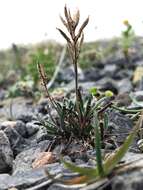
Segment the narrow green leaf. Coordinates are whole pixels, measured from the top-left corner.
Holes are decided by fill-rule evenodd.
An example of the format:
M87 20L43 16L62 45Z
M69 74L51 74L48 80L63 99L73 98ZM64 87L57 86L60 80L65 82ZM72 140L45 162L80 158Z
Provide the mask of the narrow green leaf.
M104 121L103 126L104 124L104 129L107 129L108 127L108 121L109 123L108 118L108 114L106 112L104 115Z
M122 146L117 149L114 154L113 154L108 158L107 159L106 161L105 159L104 168L105 174L108 175L118 163L124 156L127 151L128 151L129 147L133 141L135 136L136 136L137 131L139 130L142 125L143 120L143 116L142 114L138 121L136 125L132 131L126 139Z
M95 128L95 134L96 138L95 139L96 153L97 167L97 171L98 169L99 176L103 177L104 176L104 172L102 160L101 147L101 137L99 131L99 123L97 113L95 113L94 116L93 120L93 124Z
M85 110L85 117L88 117L90 115L91 111L91 106L92 96L89 96L87 102Z
M85 175L89 177L90 178L94 178L98 177L98 174L97 169L93 168L85 168L77 166L75 164L67 162L62 159L62 161L67 168L74 172L76 172L82 175Z
M100 99L96 102L96 104L94 108L94 110L98 109L98 108L107 98L108 97L104 97Z

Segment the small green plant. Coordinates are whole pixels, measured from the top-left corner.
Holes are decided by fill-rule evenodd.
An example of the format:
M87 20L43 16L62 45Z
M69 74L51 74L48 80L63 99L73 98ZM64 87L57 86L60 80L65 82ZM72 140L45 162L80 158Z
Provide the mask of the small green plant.
M48 77L48 81L51 78L54 72L55 68L55 64L56 60L54 59L56 59L54 53L54 49L53 51L52 47L50 47L46 50L48 51L44 51L44 49L42 48L38 48L38 49L35 54L34 52L31 56L32 60L30 61L32 62L27 65L27 72L31 77L32 75L32 81L33 79L35 86L39 80L37 68L37 65L34 63L37 62L37 58L39 62L45 69L46 73Z
M92 124L93 114L96 110L98 113L102 113L102 110L105 111L107 105L101 106L101 105L106 98L105 96L97 101L96 102L94 96L90 95L86 97L82 97L80 90L78 89L77 94L78 92L78 108L77 105L77 100L69 99L65 98L64 97L63 102L59 102L54 99L51 96L47 88L46 75L42 65L38 64L38 68L41 79L46 91L47 96L50 102L52 107L56 110L57 114L55 118L49 113L51 113L50 106L48 109L49 114L49 118L46 120L41 120L39 117L39 120L42 126L46 127L49 136L54 137L58 138L57 139L61 138L67 140L71 138L74 138L79 140L88 141L89 143L93 143L93 139L90 137L92 137L94 132L94 128ZM101 120L104 118L100 116Z
M49 119L48 119L45 121L41 121L41 124L47 128L48 134L49 135L55 137L61 137L65 139L69 139L71 137L78 139L87 140L91 136L92 130L93 128L91 124L91 120L93 116L94 107L93 106L92 100L92 96L88 96L90 97L85 98L83 104L83 99L80 99L79 103L80 111L80 116L77 111L76 102L72 100L67 100L69 99L64 98L63 102L55 102L54 105L55 106L58 113L57 117L55 118L54 118L50 115ZM50 114L50 109L49 112Z
M49 113L49 120L45 121L41 121L42 125L46 127L49 135L58 136L63 137L63 136L67 139L69 139L69 137L72 137L80 139L85 139L89 138L92 132L93 128L91 125L91 121L93 116L94 109L95 109L93 100L93 96L90 96L86 98L83 98L81 93L78 87L78 71L77 67L80 50L84 39L83 31L87 24L88 24L89 18L86 19L81 26L77 32L76 33L76 29L79 23L80 15L79 11L77 11L75 15L72 17L70 11L70 9L69 11L65 5L64 14L65 12L65 20L61 17L60 17L62 22L66 28L68 33L68 35L60 29L58 27L58 30L65 39L66 39L68 48L71 58L72 63L74 68L75 76L75 92L76 96L75 101L73 100L67 100L65 97L62 103L55 101L51 96L48 91L47 86L47 78L45 72L44 67L40 62L38 58L38 68L41 79L44 86L46 90L47 96L49 99L53 108L57 111L57 118L53 118L50 114L50 110Z
M125 155L134 139L134 138L141 127L143 123L143 115L141 115L137 123L130 134L129 135L121 146L106 158L105 157L105 161L102 157L101 150L101 139L99 129L99 121L96 114L93 122L95 127L95 131L96 139L95 137L96 156L97 166L94 168L87 168L79 167L71 163L63 161L66 167L74 172L76 172L83 176L79 177L75 177L74 179L70 180L64 181L65 184L73 184L71 185L78 183L78 184L83 183L87 183L87 184L95 182L100 179L109 175Z
M62 22L66 28L69 34L68 35L60 29L58 29L62 36L66 39L69 51L72 61L74 67L75 75L75 91L76 97L74 102L70 100L64 99L62 103L55 101L50 95L47 88L46 77L44 70L42 65L38 63L38 68L42 81L47 93L47 97L48 97L51 104L55 109L57 113L58 118L53 118L50 114L49 110L49 121L44 121L43 125L48 128L47 129L50 134L57 137L58 136L69 138L72 137L85 140L94 137L96 153L96 160L97 164L95 168L85 168L77 166L74 164L62 160L66 167L71 170L80 174L82 176L69 180L61 180L65 184L87 183L91 183L96 181L111 174L112 172L128 150L137 132L141 128L143 121L143 116L141 115L136 125L126 139L122 146L118 148L115 152L104 159L101 152L102 144L102 138L100 122L102 119L104 130L108 129L108 116L105 110L110 106L112 106L112 102L108 102L107 104L102 107L102 103L108 98L112 97L114 95L110 90L100 94L100 99L96 102L93 95L97 95L98 91L95 87L91 91L91 96L84 100L78 87L78 74L77 65L79 54L83 40L83 30L88 22L89 18L87 18L80 28L76 35L76 27L78 26L80 15L78 10L72 18L70 11L65 5L64 14L65 12L65 20L61 17ZM48 172L45 172L50 176ZM60 179L56 180L60 181Z
M101 98L104 97L113 97L114 95L114 93L112 91L108 90L104 91L106 92L101 92L100 90L95 87L93 87L89 89L89 91L93 96Z
M15 97L20 96L33 97L34 95L34 85L33 81L28 79L29 80L21 80L15 83L15 84L8 88L8 92L7 97Z
M121 43L121 47L125 58L128 62L129 61L129 57L130 57L129 53L129 49L130 49L133 43L134 37L135 39L135 34L131 24L130 24L128 20L126 20L122 23L124 24L126 28L125 29L122 33Z

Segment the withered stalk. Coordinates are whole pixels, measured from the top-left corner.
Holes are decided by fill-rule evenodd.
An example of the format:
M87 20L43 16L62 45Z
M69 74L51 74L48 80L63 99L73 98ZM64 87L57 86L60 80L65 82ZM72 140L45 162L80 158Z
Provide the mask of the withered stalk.
M83 43L84 36L83 31L84 29L88 23L89 19L89 17L86 19L80 27L78 31L76 33L76 29L79 23L80 17L80 13L78 9L76 12L72 17L70 10L65 6L64 10L65 20L64 18L60 16L60 18L63 24L67 30L68 35L62 30L59 28L57 28L61 35L66 39L67 43L67 45L72 62L73 66L74 66L75 80L75 84L76 100L78 103L78 64L79 52L80 54L81 47Z

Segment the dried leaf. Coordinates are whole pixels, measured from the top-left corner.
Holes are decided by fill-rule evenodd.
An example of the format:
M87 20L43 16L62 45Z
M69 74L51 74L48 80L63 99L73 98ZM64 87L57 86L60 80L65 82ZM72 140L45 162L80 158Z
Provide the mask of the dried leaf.
M68 29L68 25L66 21L65 21L61 15L60 14L60 18L64 26Z
M69 13L67 9L66 4L64 8L65 17L67 21L68 26L68 30L71 34L72 29L71 26L70 18L69 17Z
M57 28L57 29L66 40L67 42L71 44L71 40L70 39L61 29Z
M78 176L80 177L76 177L70 180L68 180L64 181L64 184L68 185L81 184L88 183L90 179L89 180L88 176Z
M72 44L68 43L67 45L70 56L72 60L73 63L73 49Z
M42 152L40 153L39 154L39 155L32 164L33 169L34 168L38 168L44 166L42 165L50 164L55 162L55 155L51 152Z
M67 6L65 4L64 11L65 17L68 21L69 20L68 11L67 10Z
M74 22L71 15L70 9L68 9L68 19L71 25L73 26Z
M78 56L80 53L81 47L83 43L84 39L84 33L82 32L79 44L78 51Z
M74 25L74 30L75 30L79 22L80 16L79 8L73 16L73 20L75 24Z
M79 39L82 33L84 28L85 28L89 21L89 16L83 23L79 30L79 31L76 37L76 41Z
M41 79L44 85L45 84L47 83L47 78L42 64L39 63L39 61L37 61L37 66Z

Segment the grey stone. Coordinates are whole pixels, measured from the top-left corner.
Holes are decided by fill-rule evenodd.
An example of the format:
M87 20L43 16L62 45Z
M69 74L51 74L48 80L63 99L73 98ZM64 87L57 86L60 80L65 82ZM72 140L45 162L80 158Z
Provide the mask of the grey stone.
M5 98L6 94L6 90L2 89L0 89L0 100L3 100Z
M13 152L12 152L10 144L8 139L5 133L1 130L0 131L0 173L8 172L10 171L12 167L13 157Z
M106 90L110 90L116 94L118 93L118 89L117 84L114 80L109 77L105 77L96 82L95 86L99 88L101 90L105 91Z
M29 137L35 134L39 129L39 125L37 125L33 122L30 122L26 123L26 129L28 138Z
M92 81L96 81L102 78L104 73L102 73L106 71L103 69L103 70L96 68L89 68L91 69L86 69L84 72L85 77L85 81L83 82L87 81L85 82L90 81L91 82Z
M117 86L118 90L119 93L123 93L130 92L132 89L132 85L130 80L128 79L130 78L125 78L117 82Z
M114 76L117 69L117 65L113 64L108 65L110 64L106 64L104 68L105 69L101 71L104 71L104 74L109 77L110 75L111 77Z
M5 118L10 119L8 118L12 119L19 120L19 118L22 118L24 122L24 117L22 117L23 113L25 115L24 113L26 113L26 115L34 115L33 112L33 105L32 107L31 102L32 100L27 98L27 99L23 97L19 97L11 99L6 99L1 102L1 104L4 106L0 108L0 119L1 117L5 119ZM3 119L2 120L3 122Z
M36 116L32 113L25 113L21 114L15 119L23 121L25 123L33 121L31 120L36 120Z
M58 174L63 172L64 170L63 166L59 163L56 163L52 164L46 165L42 167L41 168L28 170L21 172L16 173L11 176L6 174L4 174L0 175L0 190L7 190L12 187L14 187L20 190L45 190L46 186L48 188L51 182L51 179L48 179L47 175L46 174L45 170L47 170L52 174Z
M12 187L14 187L21 190L25 190L27 188L33 187L43 182L48 180L48 179L43 168L39 168L41 169L34 169L30 171L25 172L20 174L20 173L17 175L10 176L6 174L4 174L0 175L0 190L7 190Z
M143 101L143 91L135 91L137 92L133 92L132 94L137 101Z
M143 188L143 170L138 170L140 171L135 171L134 173L134 171L123 175L121 176L115 176L112 180L112 185L111 183L112 190L126 190L124 189L129 190L142 190Z
M46 190L70 190L68 189L73 190L79 190L79 187L70 187L70 189L68 185L66 186L62 184L60 184L56 183L58 184L53 184Z
M56 79L60 82L64 82L67 83L73 80L74 78L74 71L73 66L68 66L70 67L67 67L63 69L61 69L58 75L58 79ZM84 80L84 75L81 69L79 68L78 67L78 72L79 80Z
M8 138L10 142L11 147L13 151L14 155L16 155L21 152L24 148L29 145L29 141L23 138L14 128L8 127L5 129L4 130L4 131Z
M45 115L46 113L47 115L49 108L48 110L49 104L49 102L47 98L44 99L43 97L43 99L39 101L37 107L36 105L37 112Z
M31 138L31 139L35 139L37 143L42 142L40 141L48 140L49 139L48 134L46 128L46 127L39 126L39 130L34 134L33 135Z
M49 147L50 141L46 140L44 141L43 141L38 144L34 143L36 144L32 145L32 147L30 147L26 150L23 151L17 155L14 161L13 166L13 174L24 172L28 170L32 169L32 163L37 157L40 152L46 152Z
M26 137L27 135L27 131L25 123L19 120L17 121L16 122L15 129L22 137Z
M98 87L96 86L96 82L92 82L94 81L90 82L79 82L79 86L84 92L88 92L89 93L90 88L94 87ZM67 90L68 93L76 91L75 90L75 81L71 81L68 85L64 86L63 88Z
M133 128L133 124L132 120L128 117L114 110L109 113L109 128L112 130L110 131L112 135L116 137L116 141L119 143L123 143L125 139L132 129Z
M19 121L5 121L0 124L0 129L3 130L7 128L14 128L21 136L25 137L27 132L26 129L25 123L21 122L23 121L17 120Z

